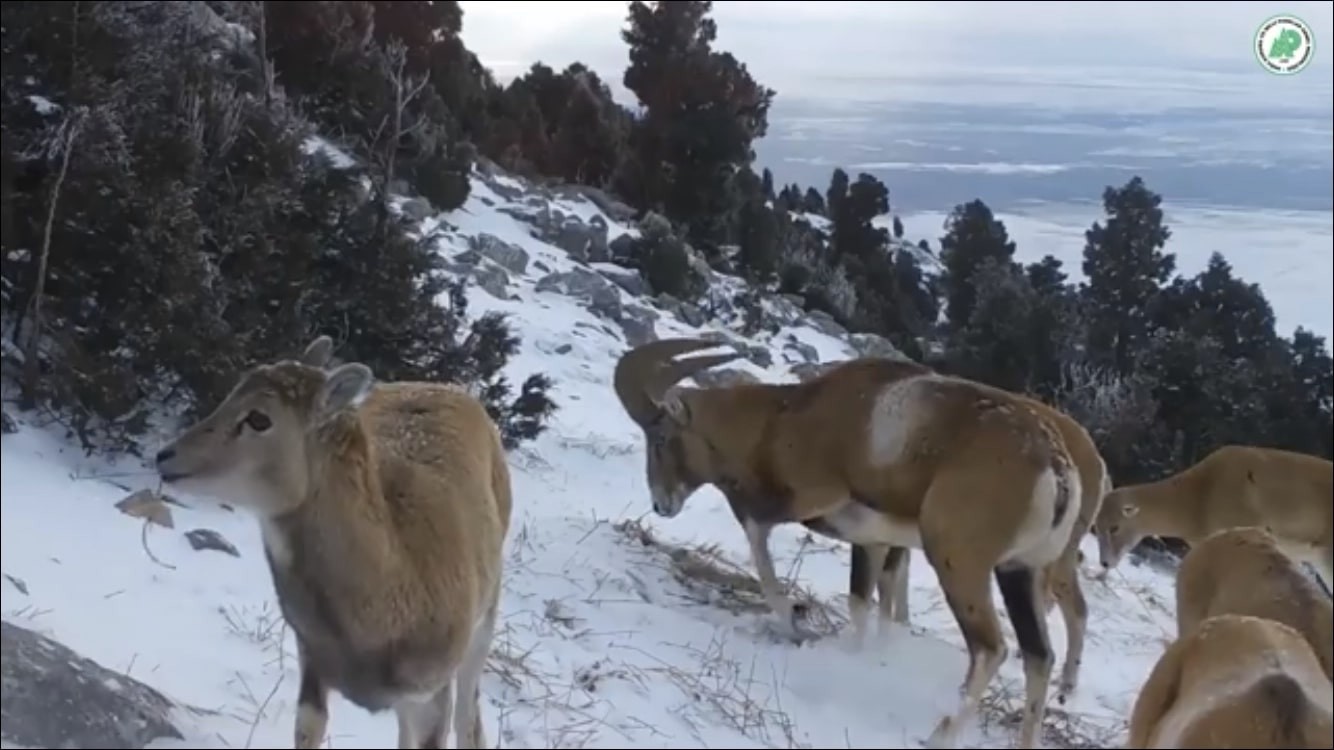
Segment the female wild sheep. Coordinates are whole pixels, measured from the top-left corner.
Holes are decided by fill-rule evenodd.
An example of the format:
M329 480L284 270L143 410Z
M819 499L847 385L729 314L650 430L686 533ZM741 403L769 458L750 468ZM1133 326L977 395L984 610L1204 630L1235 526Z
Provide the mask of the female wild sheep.
M1264 750L1334 748L1334 686L1323 672L1311 647L1298 631L1273 620L1241 614L1224 614L1209 618L1166 648L1143 685L1132 708L1127 748L1156 749L1256 748Z
M1310 642L1327 676L1334 680L1334 604L1280 547L1271 533L1257 526L1224 530L1211 535L1193 547L1181 562L1176 579L1176 612L1179 638L1192 631L1206 618L1221 614L1246 614L1274 620L1294 628Z
M373 384L372 370L360 363L348 363L326 371L333 343L322 336L310 344L300 360L258 366L246 373L220 406L157 454L157 470L167 484L224 499L257 515L281 611L296 635L301 676L295 732L296 748L318 748L327 727L327 694L331 688L367 711L396 711L399 748L444 748L452 716L458 748L485 748L479 703L479 682L492 640L501 588L504 542L511 516L510 478L498 430L479 401L451 385L414 382Z
M1015 395L1038 413L1047 417L1060 433L1078 471L1081 488L1081 503L1076 523L1059 559L1047 567L1046 608L1059 604L1067 632L1067 649L1058 690L1058 699L1063 702L1077 687L1087 628L1088 608L1079 577L1080 544L1091 528L1104 496L1111 490L1110 477L1105 463L1092 437L1078 421L1061 411L1036 399ZM908 625L908 585L910 553L903 547L871 547L853 544L851 551L849 601L854 626L860 641L873 589L877 590L882 626L886 619Z
M920 365L883 359L852 360L800 384L748 384L702 389L672 386L702 369L736 358L734 354L671 360L677 355L718 345L710 340L674 339L650 343L627 352L616 365L614 385L625 411L643 430L648 444L646 472L654 510L663 517L677 516L689 496L706 482L719 487L745 530L765 597L787 626L794 629L792 602L781 592L768 548L769 533L779 523L802 522L857 544L920 547L934 568L968 647L970 661L958 709L940 721L929 741L931 747L952 747L963 722L970 717L1007 654L989 583L994 573L1023 654L1027 689L1020 747L1035 748L1050 681L1051 651L1041 599L1043 572L1063 551L1080 508L1080 489L1069 454L1056 428L1009 393L962 379L941 376Z
M1334 586L1334 465L1330 460L1288 451L1254 446L1226 445L1214 451L1189 468L1161 480L1116 488L1105 497L1095 523L1103 569L1115 568L1124 554L1147 536L1171 536L1192 544L1221 529L1256 526L1268 528L1289 557L1315 565L1329 586Z

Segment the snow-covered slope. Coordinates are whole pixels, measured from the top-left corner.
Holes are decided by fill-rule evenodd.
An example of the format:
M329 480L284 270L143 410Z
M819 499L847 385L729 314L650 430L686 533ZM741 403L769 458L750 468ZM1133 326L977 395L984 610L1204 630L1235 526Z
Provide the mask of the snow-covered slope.
M484 687L485 724L493 747L916 747L954 700L967 663L961 640L929 567L917 552L910 599L915 626L854 654L839 633L801 647L775 640L752 578L743 536L716 490L705 488L670 522L651 516L644 480L642 438L616 402L609 383L613 364L633 326L617 319L651 323L657 336L723 334L749 353L738 367L768 381L792 380L792 363L842 359L855 353L847 337L790 314L778 332L751 339L708 322L699 329L613 285L589 281L616 272L608 264L575 262L569 253L532 237L531 224L512 215L542 208L607 226L609 237L632 232L584 200L536 198L505 177L477 178L467 206L424 222L443 231L441 251L501 295L470 289L470 315L504 310L523 343L508 369L513 381L539 370L552 376L560 409L546 434L512 454L516 504L510 536L502 623ZM191 709L176 717L190 737L156 747L290 747L297 682L292 637L281 625L255 522L243 515L191 497L172 509L174 529L149 524L114 507L130 490L156 486L150 470L136 461L92 462L31 415L19 415L20 431L3 437L2 606L4 619L41 631L107 666L149 683ZM1047 720L1049 745L1107 747L1118 741L1134 697L1170 628L1170 581L1161 573L1127 564L1106 584L1085 579L1092 612L1081 689L1064 708L1052 701ZM774 534L776 563L817 601L830 633L844 625L847 550L792 526ZM962 737L967 746L1010 746L1016 726L1022 678L1017 658L1009 660L979 722ZM328 747L391 747L397 730L391 714L373 716L334 698ZM238 555L192 547L185 532L209 528L233 545ZM1059 659L1066 638L1058 613L1050 617ZM715 290L739 289L734 280L715 279ZM504 258L507 268L477 257Z

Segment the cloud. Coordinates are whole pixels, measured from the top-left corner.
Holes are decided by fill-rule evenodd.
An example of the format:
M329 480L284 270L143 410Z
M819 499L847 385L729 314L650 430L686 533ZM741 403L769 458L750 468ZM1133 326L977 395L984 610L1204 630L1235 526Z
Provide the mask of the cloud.
M1159 89L1175 80L1187 100L1196 92L1215 98L1271 97L1277 105L1297 92L1306 100L1330 101L1334 74L1334 4L1327 2L1217 2L1154 2L1057 3L1053 2L790 2L786 0L718 0L712 13L719 26L718 45L746 63L758 79L787 96L840 96L856 90L864 97L892 98L903 83L952 80L1001 81L1022 89L1053 85L1083 88L1094 82L1131 102L1138 84ZM519 73L536 59L558 67L579 59L617 85L628 56L619 35L626 15L626 2L516 2L465 2L464 41L503 79ZM1263 73L1254 60L1251 45L1256 28L1269 14L1295 13L1313 27L1317 42L1316 59L1302 75L1280 80Z

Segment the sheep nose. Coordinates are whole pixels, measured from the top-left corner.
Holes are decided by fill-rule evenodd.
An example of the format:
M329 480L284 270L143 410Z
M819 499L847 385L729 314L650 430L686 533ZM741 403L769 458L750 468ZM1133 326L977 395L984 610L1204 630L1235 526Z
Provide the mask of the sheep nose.
M160 465L170 460L175 456L176 452L174 448L165 448L158 452L155 457L155 462Z

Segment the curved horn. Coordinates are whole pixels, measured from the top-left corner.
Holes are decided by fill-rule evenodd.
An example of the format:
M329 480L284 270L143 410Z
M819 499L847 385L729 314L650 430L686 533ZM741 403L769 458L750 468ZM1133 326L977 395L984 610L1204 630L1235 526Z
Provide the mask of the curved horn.
M724 354L699 356L674 361L664 366L650 382L646 390L648 397L656 402L660 401L671 386L701 371L739 359L742 355L736 352Z
M656 400L671 384L702 368L689 362L711 360L703 366L713 366L720 357L734 358L740 355L718 355L687 360L664 367L675 356L693 351L719 346L720 342L701 339L683 338L671 338L647 343L626 352L617 363L613 377L614 388L627 414L641 426L649 423L660 412ZM665 385L661 385L664 377L674 375L675 379Z

